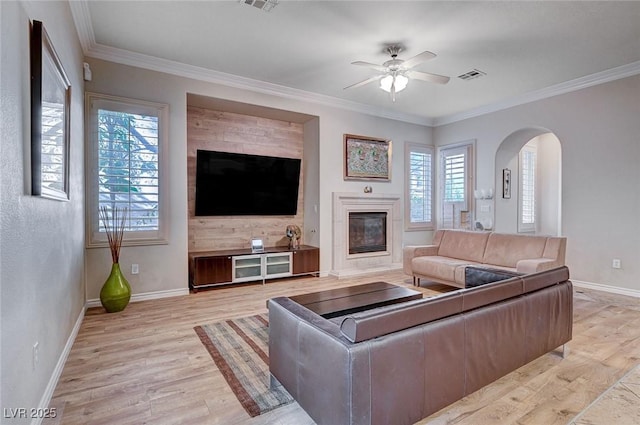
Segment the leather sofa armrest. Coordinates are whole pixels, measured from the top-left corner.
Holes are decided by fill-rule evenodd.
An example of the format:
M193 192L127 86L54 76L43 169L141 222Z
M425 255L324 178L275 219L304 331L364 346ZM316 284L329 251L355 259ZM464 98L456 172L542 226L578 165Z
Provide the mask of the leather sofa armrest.
M342 321L340 327L342 334L350 341L356 343L389 334L454 315L462 312L462 297L460 290L426 299L421 299L379 308L345 317Z
M272 309L272 306L276 304L297 318L294 320L301 320L344 343L347 342L341 332L337 324L326 319L287 297L278 297L267 300L267 304L270 314Z
M557 260L553 259L541 258L537 258L533 259L527 259L519 260L516 264L516 272L526 274L533 273L548 270L554 268L561 266L560 265Z
M410 246L405 246L403 249L403 269L405 274L409 275L413 275L411 263L413 258L423 256L433 256L437 255L439 245L412 245Z
M352 344L341 334L338 325L326 319L285 297L269 299L269 368L271 375L281 383L307 413L319 423L330 424L346 424L355 423L349 419L354 416L352 402L357 395L352 392L351 379L355 379L365 390L362 395L368 397L369 384L360 379L360 375L368 376L368 346L355 347L351 349ZM360 359L362 372L353 372L355 358ZM362 423L371 423L370 419L365 416ZM363 401L355 401L356 405L363 406Z

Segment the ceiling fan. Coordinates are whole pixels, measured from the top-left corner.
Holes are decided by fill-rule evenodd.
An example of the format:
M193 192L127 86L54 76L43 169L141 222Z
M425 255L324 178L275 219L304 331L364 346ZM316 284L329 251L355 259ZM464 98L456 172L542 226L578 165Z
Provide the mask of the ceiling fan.
M438 84L446 84L450 78L445 76L435 74L412 70L412 68L423 62L424 62L437 56L433 52L425 51L407 60L398 59L397 56L404 48L400 45L388 45L385 50L392 58L381 65L360 61L352 62L353 65L364 66L382 73L380 75L374 76L355 84L345 87L345 89L360 87L375 81L379 80L381 89L391 94L392 101L395 101L395 94L403 90L410 79L415 79Z

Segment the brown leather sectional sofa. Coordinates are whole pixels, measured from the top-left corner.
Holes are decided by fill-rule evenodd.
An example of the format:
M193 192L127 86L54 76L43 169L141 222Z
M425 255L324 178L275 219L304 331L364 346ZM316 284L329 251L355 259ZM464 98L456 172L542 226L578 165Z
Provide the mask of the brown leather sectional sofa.
M572 337L572 287L567 267L553 269L459 290L436 297L407 302L358 313L337 319L327 320L284 296L269 300L269 345L270 371L318 424L412 424L492 382L531 361L567 343Z

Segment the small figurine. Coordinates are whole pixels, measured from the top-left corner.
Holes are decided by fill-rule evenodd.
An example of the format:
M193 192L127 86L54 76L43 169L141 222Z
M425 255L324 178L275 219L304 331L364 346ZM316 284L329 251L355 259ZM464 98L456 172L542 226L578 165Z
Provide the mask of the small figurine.
M289 240L289 249L297 249L300 247L301 229L296 225L288 225L285 232L286 236ZM293 243L295 238L295 244Z

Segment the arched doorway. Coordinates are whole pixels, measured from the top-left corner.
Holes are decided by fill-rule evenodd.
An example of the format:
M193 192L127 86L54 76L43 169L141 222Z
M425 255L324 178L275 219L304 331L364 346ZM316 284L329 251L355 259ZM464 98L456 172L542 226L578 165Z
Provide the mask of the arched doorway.
M549 130L541 127L531 127L516 131L504 139L496 153L495 185L496 189L495 204L495 231L506 233L514 233L523 232L548 235L561 235L562 229L561 201L562 197L562 168L560 140ZM510 196L503 194L503 172L506 168L511 171ZM534 152L533 160L524 154ZM533 170L527 175L527 170L533 164Z

